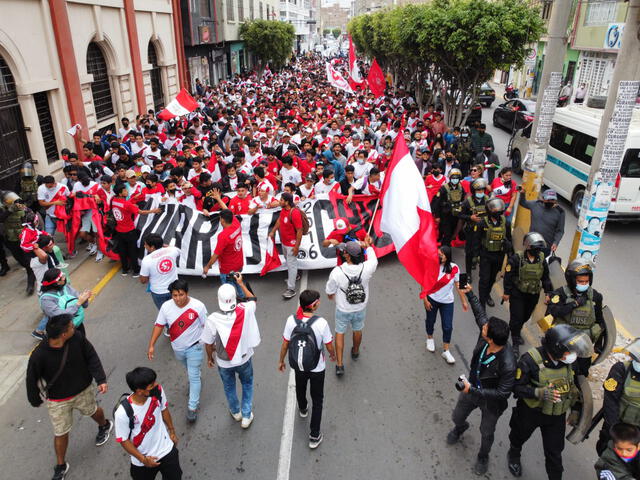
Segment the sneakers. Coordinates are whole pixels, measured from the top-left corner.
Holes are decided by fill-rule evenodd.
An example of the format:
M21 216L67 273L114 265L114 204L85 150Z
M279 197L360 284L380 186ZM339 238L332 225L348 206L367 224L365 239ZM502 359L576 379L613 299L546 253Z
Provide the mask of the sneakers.
M77 250L74 250L74 251L67 254L67 258L70 259L71 259L75 258L78 254Z
M294 290L287 289L284 293L283 291L282 297L287 300L292 298L296 295L296 291Z
M444 352L443 350L442 356L448 364L453 364L455 363L455 359L449 350L445 350Z
M426 341L426 347L427 351L431 352L435 352L435 342L433 338L427 338Z
M473 470L476 475L480 476L486 474L488 470L488 458L484 457L477 457Z
M105 426L98 426L98 432L96 436L96 440L95 442L96 446L100 446L104 444L108 441L113 425L112 421L107 419Z
M37 330L35 330L31 332L31 336L41 341L45 339L45 332L41 332Z
M132 278L139 278L140 276L140 274L138 273L134 273L132 276Z
M308 408L304 409L299 409L299 414L301 418L306 418L308 415Z
M98 251L98 249L97 244L93 243L91 243L88 248L89 254L90 255L95 255Z
M335 365L337 366L335 368L336 376L343 376L345 372L344 366Z
M359 351L357 353L352 347L351 352L351 357L353 360L357 360L358 359L360 354Z
M254 415L255 414L251 413L249 418L243 417L241 423L241 427L244 429L248 429L252 423L254 419Z
M96 255L95 262L100 262L104 258L104 254L102 252L98 251Z
M197 410L193 410L188 408L187 411L186 418L189 423L194 423L197 419Z
M60 465L56 465L54 468L54 474L52 478L52 480L62 480L65 478L66 474L69 470L69 463L67 463Z
M321 432L318 437L314 437L310 436L309 439L309 448L311 449L315 449L319 446L323 439L323 436Z
M495 305L495 303L493 299L489 296L486 301L486 304L490 307L494 307Z
M232 416L235 421L238 421L242 420L242 414L240 411L236 413L234 413L230 411L231 416Z
M522 467L520 457L512 454L510 449L507 456L508 462L508 468L511 474L516 477L522 477Z
M125 270L122 270L121 275L121 276L125 277L129 275L128 274L129 272Z
M93 243L88 243L86 249L87 252L90 252L95 244Z
M458 442L460 438L460 434L458 434L457 430L454 428L447 434L446 441L448 445L452 445L457 443Z

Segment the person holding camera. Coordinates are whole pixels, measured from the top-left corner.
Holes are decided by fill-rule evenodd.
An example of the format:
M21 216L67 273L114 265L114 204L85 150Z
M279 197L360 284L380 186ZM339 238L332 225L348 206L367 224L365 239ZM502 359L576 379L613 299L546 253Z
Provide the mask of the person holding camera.
M488 469L488 458L493 442L497 421L506 409L516 379L516 364L512 349L508 342L510 332L508 323L496 317L489 318L470 285L463 290L471 307L477 324L480 329L480 335L472 356L468 381L463 374L459 377L456 387L460 394L452 415L454 427L447 436L447 443L451 445L457 443L463 433L470 427L466 420L473 410L479 408L481 412L481 446L473 469L476 475L484 475Z
M219 219L222 230L217 236L215 249L211 257L207 263L203 268L203 276L206 276L214 263L219 262L219 266L220 280L221 284L230 284L234 286L239 298L245 298L245 292L236 281L236 277L233 273L242 271L244 264L244 258L242 240L242 233L241 224L230 209L225 209L220 212Z

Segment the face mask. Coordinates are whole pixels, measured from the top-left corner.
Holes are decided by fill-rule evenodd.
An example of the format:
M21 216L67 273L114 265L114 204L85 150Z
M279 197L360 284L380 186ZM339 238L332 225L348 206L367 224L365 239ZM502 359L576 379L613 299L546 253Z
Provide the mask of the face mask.
M503 182L503 183L505 187L510 188L512 183L512 181L510 180L506 181Z
M633 362L632 360L632 366L635 371L640 373L640 362L634 360Z
M441 173L441 172L437 170L433 170L432 172L433 176L438 177Z
M174 189L169 189L167 190L168 192L173 194L173 193L177 192L176 191L175 187Z
M464 133L465 134L461 134L462 138L467 138L468 136L468 134Z
M549 202L545 202L544 205L544 206L546 209L550 209L552 208L554 204Z
M153 396L157 398L161 398L161 393L158 385L157 385L151 389L150 392L150 396Z
M139 166L143 166L143 162L136 162L136 165Z
M562 362L568 365L572 364L577 359L577 355L575 352L571 352L563 359L561 359Z
M365 159L361 159L361 158L357 160L358 164L362 164L361 165L365 163Z
M484 193L482 192L477 192L474 194L476 199L480 199L484 198Z
M589 284L583 284L585 285L579 284L577 284L576 287L576 291L582 293L586 292L588 290L589 286Z
M617 456L626 463L628 463L634 460L637 455L637 451L636 454L629 457L627 457L623 456L616 451Z
M451 178L450 181L451 184L456 185L458 184L460 180L457 178Z

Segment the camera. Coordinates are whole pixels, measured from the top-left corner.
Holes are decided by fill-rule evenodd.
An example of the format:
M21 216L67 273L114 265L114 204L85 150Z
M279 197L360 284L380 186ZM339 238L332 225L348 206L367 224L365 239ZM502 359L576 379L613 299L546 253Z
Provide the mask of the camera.
M455 386L456 390L461 391L463 391L465 387L465 383L464 383L467 379L465 375L463 374L459 376L457 382L456 380Z

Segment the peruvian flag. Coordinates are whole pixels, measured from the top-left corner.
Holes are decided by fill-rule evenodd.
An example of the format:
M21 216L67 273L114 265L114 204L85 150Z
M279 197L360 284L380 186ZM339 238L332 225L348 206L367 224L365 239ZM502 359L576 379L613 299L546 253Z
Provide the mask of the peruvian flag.
M384 74L375 57L369 71L367 78L367 82L369 86L371 91L375 96L377 98L383 96L385 91L386 83L385 79Z
M354 92L349 84L340 73L335 70L331 64L327 62L326 64L327 80L329 84L336 88L340 90L344 90L345 92L353 94Z
M359 89L364 89L364 81L362 77L358 66L355 52L355 48L352 41L351 35L348 36L349 42L349 55L348 59L349 63L349 84L354 90Z
M268 236L267 241L267 246L265 262L264 266L260 273L260 276L264 276L269 272L281 266L282 264L275 246L275 244L272 238Z
M178 94L175 99L170 102L158 115L159 118L163 120L169 120L173 118L186 115L191 112L192 112L198 108L198 104L190 94L183 88Z
M412 158L402 135L397 135L392 155L380 194L382 214L380 224L381 230L391 236L399 259L409 273L422 287L421 297L425 297L431 290L438 279L439 271L439 258L437 248L437 228L433 219L425 187L421 176Z

